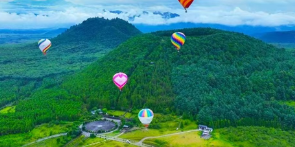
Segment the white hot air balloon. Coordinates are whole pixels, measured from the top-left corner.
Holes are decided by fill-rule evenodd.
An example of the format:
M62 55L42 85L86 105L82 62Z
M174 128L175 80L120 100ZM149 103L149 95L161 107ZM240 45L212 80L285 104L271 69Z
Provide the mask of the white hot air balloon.
M147 128L153 119L154 115L153 111L149 109L142 109L139 113L138 115L139 119L143 125Z
M47 51L51 46L51 41L47 39L41 39L38 43L39 48L43 53L45 56Z

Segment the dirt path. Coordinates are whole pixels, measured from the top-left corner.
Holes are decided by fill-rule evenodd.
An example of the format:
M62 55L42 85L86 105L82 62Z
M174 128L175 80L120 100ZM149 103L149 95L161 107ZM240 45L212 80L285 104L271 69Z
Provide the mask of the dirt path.
M38 140L25 145L23 147L33 144L39 142L49 139L58 137L67 135L67 133L60 133L62 134L58 134L46 137L39 139Z

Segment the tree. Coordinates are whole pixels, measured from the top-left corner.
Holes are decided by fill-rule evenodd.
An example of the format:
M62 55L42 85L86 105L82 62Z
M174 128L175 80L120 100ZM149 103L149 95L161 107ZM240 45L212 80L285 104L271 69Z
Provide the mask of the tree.
M95 138L96 137L92 132L90 135L90 138Z

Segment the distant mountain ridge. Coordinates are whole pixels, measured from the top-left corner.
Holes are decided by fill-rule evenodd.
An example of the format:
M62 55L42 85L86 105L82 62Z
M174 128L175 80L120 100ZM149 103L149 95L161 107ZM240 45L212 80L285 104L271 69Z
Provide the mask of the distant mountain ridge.
M45 34L49 32L56 32L56 34L58 34L63 33L66 29L67 31L67 28L63 28L53 29L49 28L46 28L42 29L0 29L0 34L5 34L3 33L8 34Z
M42 38L49 38L47 39L53 38L64 32L67 28L52 29L48 28L49 29L19 29L21 30L15 29L0 29L0 44L15 43L24 43L32 41L41 39Z
M293 26L289 26L285 25L272 27L262 26L251 26L247 25L229 26L220 24L194 23L172 23L174 24L160 25L154 25L138 24L134 24L136 27L144 33L146 33L164 30L170 30L177 29L190 28L207 27L217 29L221 29L221 30L237 32L252 36L252 37L256 37L264 33L270 32L281 31L286 31L295 30L295 25Z
M264 33L257 37L258 38L266 42L271 43L295 43L295 30L293 31L286 31L270 32Z

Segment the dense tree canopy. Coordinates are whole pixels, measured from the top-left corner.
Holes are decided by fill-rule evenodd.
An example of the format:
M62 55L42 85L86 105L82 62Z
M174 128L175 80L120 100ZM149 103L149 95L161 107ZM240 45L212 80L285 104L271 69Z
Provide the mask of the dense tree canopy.
M79 118L84 111L89 110L95 107L101 108L127 110L132 109L150 108L155 112L176 113L216 128L219 127L245 125L260 125L274 127L290 128L295 129L295 109L281 103L288 100L294 100L295 85L294 60L291 54L283 49L279 49L255 39L242 34L229 32L206 28L197 29L189 29L159 32L136 36L123 43L103 57L80 72L64 80L55 87L49 86L37 91L30 99L22 101L17 104L15 114L0 115L3 126L0 126L1 134L13 133L27 131L34 125L55 119L71 120ZM181 31L187 36L186 43L178 53L169 40L174 31ZM121 93L112 81L112 76L118 72L124 72L129 76L129 80ZM19 118L27 121L12 121ZM15 127L17 123L24 124Z

